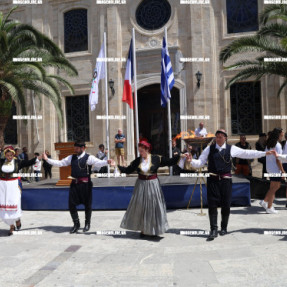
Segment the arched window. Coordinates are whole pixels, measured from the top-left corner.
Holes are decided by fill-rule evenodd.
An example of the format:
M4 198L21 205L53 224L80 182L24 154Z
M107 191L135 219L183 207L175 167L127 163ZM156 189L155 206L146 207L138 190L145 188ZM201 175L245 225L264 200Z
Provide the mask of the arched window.
M243 82L233 84L230 88L231 115L232 135L238 134L258 134L262 132L262 125L261 102L261 82Z
M258 23L258 0L226 0L227 20L227 29L228 33L235 33L246 32L257 31L259 26Z
M90 141L89 124L89 100L88 96L66 96L66 111L67 131L67 135L68 141L80 140L83 141Z
M74 9L76 10L71 10L65 13L64 14L64 49L65 53L75 52L82 51L88 51L88 39L87 16L87 9Z
M138 7L136 11L136 18L138 25L147 30L156 30L162 28L169 20L171 16L171 7L168 1L166 0L143 0Z

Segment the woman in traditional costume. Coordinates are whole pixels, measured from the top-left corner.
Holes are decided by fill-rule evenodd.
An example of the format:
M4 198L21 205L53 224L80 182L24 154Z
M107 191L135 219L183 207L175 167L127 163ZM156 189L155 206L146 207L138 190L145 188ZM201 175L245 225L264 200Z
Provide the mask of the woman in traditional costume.
M148 236L157 236L167 231L169 227L168 224L166 212L166 205L164 197L157 174L157 171L159 167L176 165L179 159L179 155L171 159L163 157L159 155L150 155L151 145L146 141L141 141L139 144L139 149L140 157L136 158L128 167L118 166L119 170L123 173L129 174L137 170L138 176L131 199L126 212L121 223L121 228L132 230L141 231L141 237Z
M29 160L20 160L14 157L15 151L12 146L7 146L4 150L4 159L0 159L0 217L4 222L10 226L9 236L12 235L15 228L15 221L17 230L20 230L21 226L21 221L20 219L22 214L21 205L21 178L14 175L20 172L18 171L24 167L33 166L31 165L35 164L36 158Z

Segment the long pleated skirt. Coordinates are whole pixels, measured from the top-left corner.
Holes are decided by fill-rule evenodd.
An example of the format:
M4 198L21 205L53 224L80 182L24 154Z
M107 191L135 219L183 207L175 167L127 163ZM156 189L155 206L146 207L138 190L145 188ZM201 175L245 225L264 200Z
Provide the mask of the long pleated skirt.
M126 212L124 216L120 226L125 229L131 230L140 231L147 235L158 235L162 234L169 229L166 212L166 205L162 190L158 178L150 180L145 180L137 179L131 199Z

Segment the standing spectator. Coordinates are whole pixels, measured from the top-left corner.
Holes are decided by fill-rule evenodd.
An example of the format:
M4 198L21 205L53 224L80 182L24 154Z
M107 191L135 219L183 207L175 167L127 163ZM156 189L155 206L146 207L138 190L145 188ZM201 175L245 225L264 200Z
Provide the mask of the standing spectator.
M261 151L265 151L267 139L267 137L265 133L261 133L260 132L258 141L257 141L255 146L256 150ZM258 162L262 163L263 167L262 168L262 178L264 178L264 173L267 173L266 166L266 157L263 157L258 159Z
M282 154L285 155L287 154L287 143L286 145L287 139L287 131L285 134L285 140L281 142L282 148ZM287 164L286 162L282 164L283 166L284 171L286 172L287 170ZM286 200L287 198L287 186L286 188ZM287 207L287 202L286 204L286 209Z
M33 171L36 175L35 177L35 181L38 182L39 180L39 174L41 171L41 158L39 153L34 153L35 157L36 157L36 161L34 165L33 166Z
M17 159L20 159L20 148L19 147L15 147L14 151L15 149L15 155L13 156Z
M176 140L173 140L172 143L172 157L180 156L181 152L180 150L176 145ZM173 168L173 175L180 175L180 169L178 165L174 165Z
M45 179L49 178L48 177L48 174L51 179L52 177L52 172L51 174L52 165L50 165L47 161L43 159L43 166L45 174ZM50 160L51 158L51 156L48 150L45 150L45 153Z
M247 176L252 174L251 167L251 160L247 159L236 158L236 167L235 174ZM234 145L242 149L252 150L251 149L250 143L246 142L246 136L244 135L240 135L240 141Z
M125 136L122 131L122 129L118 129L118 133L115 136L115 150L117 158L118 165L120 165L124 166L124 146L125 140L126 142ZM120 158L122 162L122 164L120 164L120 163Z
M22 153L19 155L19 159L22 160L28 161L27 147L23 147L22 149ZM23 173L28 173L29 169L29 166L25 167L22 167L24 168L20 171ZM23 181L27 181L28 183L30 182L27 178L23 177L22 179Z
M23 147L22 149L22 153L19 155L20 159L24 160L28 160L27 147Z
M102 144L99 145L99 150L97 154L96 153L96 158L100 159L101 160L108 160L107 156L108 152L108 149L105 149L105 146ZM107 173L108 171L108 170L107 166L103 166L100 168L95 167L94 170L96 172L103 173Z
M203 122L200 122L198 129L197 127L195 131L195 135L198 137L206 137L207 133L208 135L206 128L205 130Z

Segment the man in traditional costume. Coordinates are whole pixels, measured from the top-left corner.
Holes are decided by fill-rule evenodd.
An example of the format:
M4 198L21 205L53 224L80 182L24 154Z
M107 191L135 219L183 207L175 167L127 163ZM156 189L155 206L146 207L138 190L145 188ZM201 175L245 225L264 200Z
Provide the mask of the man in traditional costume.
M247 159L259 158L275 153L273 152L267 152L252 150L247 150L236 147L237 146L227 144L227 134L224 129L219 129L216 133L215 143L205 148L200 156L198 160L189 158L192 166L196 168L199 168L205 165L208 160L208 172L210 176L207 179L207 193L209 217L211 231L208 240L212 240L218 236L217 215L217 208L221 206L221 228L220 235L224 235L227 234L227 228L230 212L232 189L232 177L231 173L232 161L232 157Z
M113 162L112 160L101 160L96 158L96 157L85 152L86 146L84 142L77 141L74 145L75 154L69 156L61 160L55 160L48 158L46 154L43 154L43 159L47 161L51 165L59 167L67 166L71 165L71 172L72 182L70 186L69 195L69 209L74 225L71 229L69 233L76 233L80 227L80 223L77 210L77 205L82 204L85 206L85 225L83 231L85 232L89 231L90 227L92 210L92 190L91 171L92 165L99 167L105 166Z

